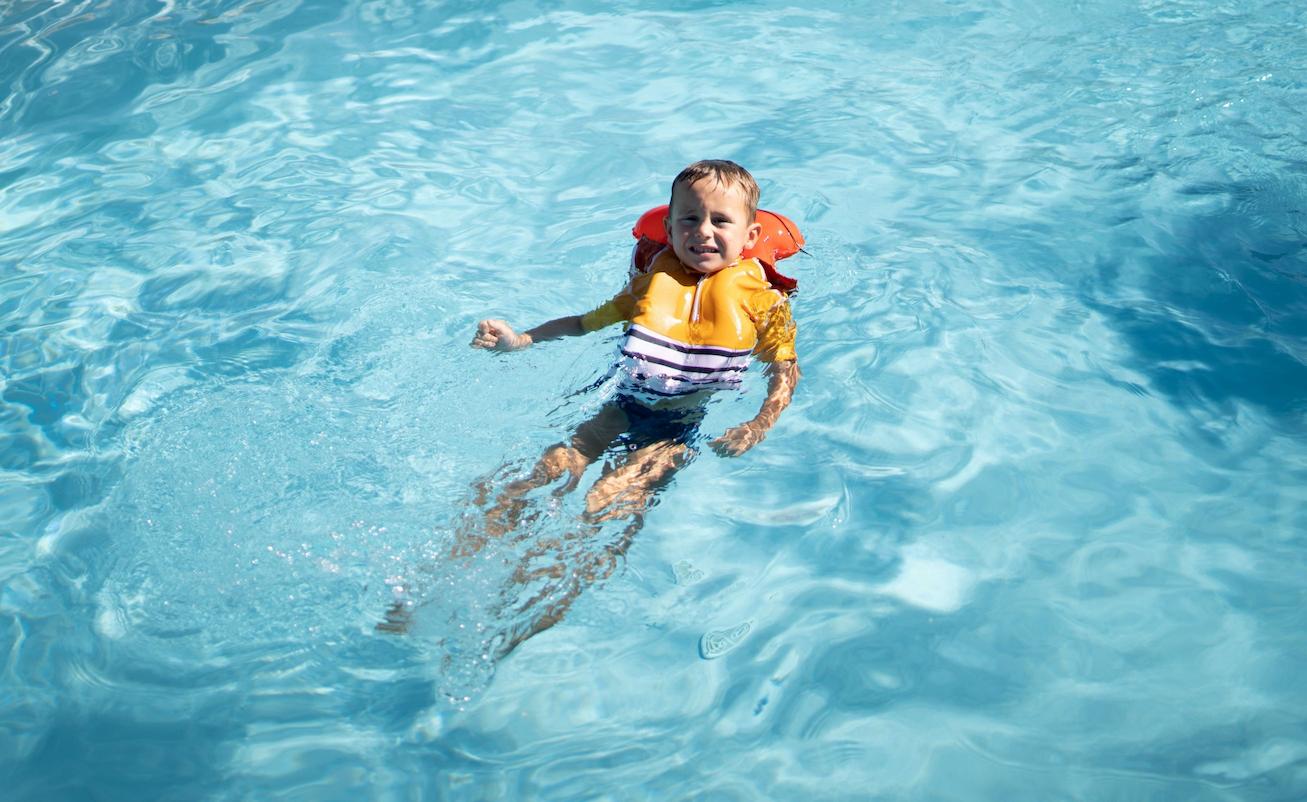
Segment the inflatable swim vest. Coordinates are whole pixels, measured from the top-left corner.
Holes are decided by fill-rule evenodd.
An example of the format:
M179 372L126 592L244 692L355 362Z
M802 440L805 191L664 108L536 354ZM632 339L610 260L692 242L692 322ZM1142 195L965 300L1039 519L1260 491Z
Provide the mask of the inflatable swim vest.
M797 290L797 280L781 274L775 270L775 263L802 250L804 240L797 226L785 216L759 208L755 220L763 227L757 243L742 253L741 259L756 258L762 265L768 281L772 287L787 294ZM648 271L658 253L669 243L664 222L669 210L668 205L662 205L649 210L640 217L631 232L637 241L632 254L632 276Z

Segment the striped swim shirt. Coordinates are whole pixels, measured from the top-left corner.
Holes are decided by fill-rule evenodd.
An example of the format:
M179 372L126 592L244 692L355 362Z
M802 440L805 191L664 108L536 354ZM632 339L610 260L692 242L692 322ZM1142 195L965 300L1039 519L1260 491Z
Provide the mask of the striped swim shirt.
M621 379L621 388L629 392L646 393L656 397L675 397L707 390L735 389L739 385L750 360L751 348L737 349L706 345L689 345L661 336L638 324L632 324L627 330L616 369Z

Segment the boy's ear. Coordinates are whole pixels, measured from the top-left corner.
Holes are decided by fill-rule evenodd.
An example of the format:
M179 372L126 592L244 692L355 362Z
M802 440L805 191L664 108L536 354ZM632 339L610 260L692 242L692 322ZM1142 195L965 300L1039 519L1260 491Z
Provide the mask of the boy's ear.
M746 250L756 245L761 235L762 227L760 223L754 222L748 226L747 237L745 247Z

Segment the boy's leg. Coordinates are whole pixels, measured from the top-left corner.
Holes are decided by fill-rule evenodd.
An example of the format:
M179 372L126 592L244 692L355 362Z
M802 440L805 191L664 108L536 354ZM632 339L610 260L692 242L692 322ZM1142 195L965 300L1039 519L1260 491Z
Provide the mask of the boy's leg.
M579 426L567 444L559 443L549 448L526 477L509 483L500 493L495 503L485 514L485 533L489 536L497 537L515 529L525 503L523 498L527 493L556 481L565 474L571 474L568 484L563 488L564 492L574 489L586 467L596 460L613 441L629 427L629 421L625 413L615 404L609 402L591 418Z
M452 557L469 557L480 551L490 537L499 537L516 528L525 505L524 496L531 491L546 486L569 472L572 478L563 491L573 490L584 470L630 425L627 416L616 404L610 403L576 429L568 444L559 443L549 448L525 478L508 483L484 517L480 532L461 527L456 536L456 541L451 551ZM386 612L383 622L376 625L378 631L402 633L408 630L412 614L411 603L395 602ZM488 486L478 485L476 500L480 505L490 493Z
M692 454L690 448L683 443L665 440L638 449L607 471L591 488L586 497L586 519L598 523L617 518L642 515L653 491L665 484L677 470L687 464Z
M693 452L685 444L669 441L660 441L636 450L607 468L603 475L587 493L586 508L581 520L589 526L584 530L540 542L528 551L515 579L520 584L545 576L561 577L567 570L563 562L527 573L526 564L552 551L562 554L565 541L573 541L586 536L598 524L618 518L631 517L635 528L628 528L618 542L605 548L605 553L618 556L623 554L641 523L649 498L655 490L667 482L675 471L687 463Z
M636 450L607 470L587 494L585 520L591 531L575 533L572 538L589 535L598 524L620 518L630 519L617 540L596 551L585 554L577 564L569 565L564 554L564 544L557 540L541 544L527 555L514 582L524 584L546 577L552 580L531 599L517 608L521 613L550 598L543 612L535 616L526 629L515 634L504 646L500 656L505 655L523 641L551 627L561 619L584 588L611 575L642 525L645 511L654 492L669 481L676 471L687 464L693 453L686 444L664 440ZM529 572L524 569L526 564L545 555L550 550L558 551L559 557L555 564Z

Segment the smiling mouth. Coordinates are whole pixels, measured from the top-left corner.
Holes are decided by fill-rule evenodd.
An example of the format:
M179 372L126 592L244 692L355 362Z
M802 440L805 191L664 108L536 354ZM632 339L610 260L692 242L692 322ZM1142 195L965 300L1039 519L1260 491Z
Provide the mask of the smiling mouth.
M702 245L704 246L691 246L690 250L693 253L701 255L708 254L718 254L720 250L712 246Z

